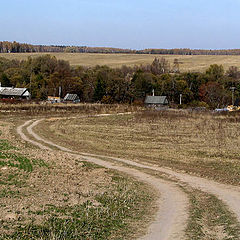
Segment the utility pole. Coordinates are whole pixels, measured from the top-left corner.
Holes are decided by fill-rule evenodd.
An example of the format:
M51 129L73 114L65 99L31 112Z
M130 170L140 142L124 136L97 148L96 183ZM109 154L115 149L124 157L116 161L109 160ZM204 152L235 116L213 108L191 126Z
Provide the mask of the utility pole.
M60 85L59 88L59 98L61 102L61 93L62 89Z
M31 96L32 96L32 83L33 71L33 67L32 63L33 64L31 59L31 68L30 81L30 87L29 91Z
M234 105L234 92L236 88L237 87L230 87L230 89L232 92L232 105Z
M182 105L182 94L180 94L180 105Z

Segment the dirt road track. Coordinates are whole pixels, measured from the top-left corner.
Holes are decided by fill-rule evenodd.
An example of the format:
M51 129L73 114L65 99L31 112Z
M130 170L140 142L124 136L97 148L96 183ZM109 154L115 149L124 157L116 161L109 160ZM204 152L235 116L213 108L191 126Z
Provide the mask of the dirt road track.
M99 165L126 173L136 178L149 184L156 189L160 196L157 202L159 209L156 215L154 222L150 226L147 234L140 240L180 240L184 239L185 229L187 224L188 214L188 199L185 193L183 193L177 185L171 182L160 179L134 169L117 165L113 163L99 159L95 156L88 156L84 154L74 152L66 148L53 143L51 141L45 140L33 132L33 127L37 125L41 120L36 121L30 120L17 128L17 132L22 138L24 140L32 144L37 146L42 149L51 151L52 149L46 146L39 142L39 141L57 148L65 152L70 155ZM23 132L25 126L28 133L38 141L32 140L26 136Z
M156 166L152 165L146 165L128 160L124 159L117 158L97 155L93 154L81 153L77 153L84 156L99 157L109 158L113 160L125 163L134 166L142 168L148 169L165 173L183 182L188 184L192 187L208 193L212 194L216 196L226 204L229 208L236 216L240 223L240 188L235 186L228 185L219 183L206 179L189 175L187 174L176 172L170 169ZM63 151L72 151L56 144L55 144L50 141L45 140L33 132L33 127L45 119L41 119L33 122L27 129L29 133L35 138L40 141L44 142L57 148Z
M44 145L45 144L55 147L70 154L74 154L76 156L80 156L86 160L101 165L128 173L144 181L149 183L157 189L156 182L150 182L150 179L155 179L147 174L142 175L142 178L138 176L139 172L137 173L131 169L115 165L106 161L101 160L97 158L106 158L133 166L152 170L167 174L172 177L195 188L208 193L213 194L223 201L236 216L240 223L240 188L238 187L219 183L206 179L174 171L170 169L151 165L147 165L124 159L105 156L85 153L77 153L42 138L33 131L33 128L45 119L34 121L28 121L18 128L18 132L24 140L32 143L43 149L51 150L51 148ZM181 203L183 207L173 205L176 211L174 216L170 211L167 213L161 211L166 209L163 207L171 197L175 197L164 195L164 189L158 189L161 195L162 202L159 202L160 209L155 223L151 225L150 230L152 234L156 233L157 235L147 235L145 239L159 239L163 240L168 239L183 239L183 234L178 235L178 238L171 238L178 232L182 234L187 217L183 212L183 208L186 210L188 201L186 197L174 184L175 189L171 189L172 185L168 182L164 181L165 187L176 193L183 197L183 199L178 202L178 196L176 202ZM169 229L164 230L164 224L170 224L172 220L177 225L180 229L175 231ZM38 141L34 141L30 139L22 133L22 129L27 126L27 133L31 135ZM166 223L163 219L163 215L172 216ZM161 236L157 229L160 225L163 232ZM180 227L177 223L183 220L184 224ZM169 208L174 208L169 205L165 206ZM175 222L173 219L175 216ZM184 200L183 195L186 199Z

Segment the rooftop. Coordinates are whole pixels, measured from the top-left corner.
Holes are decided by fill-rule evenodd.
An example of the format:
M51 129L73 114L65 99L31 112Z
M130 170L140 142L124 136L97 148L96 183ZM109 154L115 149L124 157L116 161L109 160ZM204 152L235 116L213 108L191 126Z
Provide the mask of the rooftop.
M0 95L7 96L29 96L30 94L27 90L27 88L20 88L4 87L0 87Z
M77 94L68 94L70 93L66 94L65 98L64 96L64 101L70 101L79 100L79 98Z
M147 96L145 100L145 104L168 104L168 101L166 96Z

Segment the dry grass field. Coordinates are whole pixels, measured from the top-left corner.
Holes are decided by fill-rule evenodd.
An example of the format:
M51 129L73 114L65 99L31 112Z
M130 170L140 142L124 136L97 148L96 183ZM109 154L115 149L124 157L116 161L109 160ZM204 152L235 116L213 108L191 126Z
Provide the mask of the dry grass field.
M14 115L25 116L23 115L34 116L38 115L49 116L67 116L75 114L84 114L88 115L97 114L104 114L115 113L122 112L120 113L129 112L133 112L137 111L142 110L142 107L138 106L119 104L101 104L97 103L89 104L82 103L76 104L58 104L44 103L45 104L32 103L7 104L6 104L0 103L0 112L3 118Z
M137 236L143 234L150 219L152 208L146 202L154 203L155 195L151 190L148 190L146 185L138 182L132 178L93 164L84 162L65 153L57 151L49 152L43 151L20 141L14 134L15 125L22 123L18 116L12 115L5 119L0 118L0 240L13 239L69 239L120 239L133 239L136 235L135 229L138 228Z
M49 54L55 56L59 59L68 60L72 66L82 65L89 67L97 65L107 65L114 68L116 67L120 67L123 65L131 66L145 64L151 64L155 57L161 58L161 56L165 58L172 64L175 58L179 59L180 65L180 71L199 71L201 72L208 68L212 64L222 64L226 70L231 66L240 67L240 56L206 56L202 55L198 56L167 55L153 55L123 54L96 54L74 53L5 53L1 53L0 57L4 57L10 59L19 59L17 60L27 59L29 56L34 57L40 56L44 54Z
M240 172L239 158L240 154L240 118L236 113L227 115L181 111L165 111L161 112L147 111L137 108L128 108L123 105L102 105L96 104L88 105L80 104L76 107L69 105L60 106L22 105L3 106L5 113L0 119L0 239L125 239L134 239L144 233L154 211L156 195L149 187L123 174L81 160L66 152L59 151L55 148L51 151L41 150L21 140L16 133L16 127L30 119L37 119L48 118L33 128L34 132L51 141L76 151L128 159L143 163L149 163L159 166L169 167L174 170L212 179L222 182L239 186ZM188 221L185 233L186 239L212 239L217 240L228 239L239 240L240 232L240 226L235 216L223 202L214 195L181 183L163 173L141 169L150 175L176 182L189 198ZM92 116L96 113L114 113L121 112L133 111L137 113L122 115L116 115ZM98 160L113 161L105 157L101 156ZM31 138L27 129L23 132Z
M131 115L98 117L70 119L66 120L53 120L40 124L36 129L41 135L54 141L78 151L115 156L123 158L165 166L202 176L219 181L236 185L240 185L240 166L239 162L240 150L240 127L239 123L240 119L239 115L222 115L206 113L198 113L176 112L168 111L170 112L145 112Z

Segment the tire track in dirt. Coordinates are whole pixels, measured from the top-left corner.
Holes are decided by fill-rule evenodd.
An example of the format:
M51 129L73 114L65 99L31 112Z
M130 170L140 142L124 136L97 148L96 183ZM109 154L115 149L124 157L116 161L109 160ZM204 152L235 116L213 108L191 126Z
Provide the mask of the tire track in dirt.
M77 153L86 156L107 158L137 167L142 168L148 169L168 174L168 175L177 179L184 183L186 183L192 187L200 190L214 195L224 202L228 207L230 211L234 213L240 223L240 188L236 186L233 186L219 183L214 181L199 177L193 176L186 174L174 171L168 168L160 167L152 165L147 165L124 159L100 155L84 153ZM28 129L30 134L35 136L40 141L45 142L56 147L61 150L66 151L66 148L45 140L33 132L32 128L45 119L41 119L32 123ZM69 148L68 151L73 152Z
M152 176L135 169L130 168L117 165L108 161L105 161L97 158L97 155L91 156L71 151L71 150L51 142L52 141L45 140L35 133L34 133L33 129L38 123L45 119L41 119L36 121L30 120L26 122L22 125L17 128L17 132L22 138L22 139L35 145L44 150L52 150L51 148L46 146L39 142L34 141L27 137L23 132L23 128L27 127L26 128L27 132L31 135L37 140L57 148L65 152L70 155L102 166L108 168L123 172L135 177L139 180L145 182L149 184L159 193L160 197L157 201L158 210L154 221L150 226L146 235L141 238L141 240L181 240L185 239L185 230L187 225L188 213L188 208L189 202L186 194L181 191L179 187L174 183L161 179Z
M33 140L32 140L26 136L23 132L23 128L25 127L34 121L35 120L30 120L26 121L23 125L17 127L17 132L21 137L23 140L32 144L39 147L41 149L47 150L51 150L52 149L48 147L41 144L40 143Z

